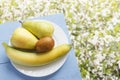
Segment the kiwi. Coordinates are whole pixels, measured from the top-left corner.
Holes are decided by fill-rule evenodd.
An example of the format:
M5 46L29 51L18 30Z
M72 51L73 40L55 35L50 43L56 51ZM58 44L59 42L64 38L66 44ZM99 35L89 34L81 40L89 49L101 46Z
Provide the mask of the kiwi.
M39 38L41 39L37 41L36 46L35 48L37 52L46 52L51 50L54 46L54 39L51 37L42 37L44 38Z

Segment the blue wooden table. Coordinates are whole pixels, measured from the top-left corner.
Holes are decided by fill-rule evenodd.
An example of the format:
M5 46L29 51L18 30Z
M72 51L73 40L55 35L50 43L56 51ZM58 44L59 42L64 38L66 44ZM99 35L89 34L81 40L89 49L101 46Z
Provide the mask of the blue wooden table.
M42 77L36 77L38 78L26 76L16 70L11 64L9 60L6 55L5 51L1 43L3 42L7 42L8 44L11 35L15 29L16 28L20 26L20 23L17 21L14 22L9 22L2 24L0 24L0 80L82 80L78 66L75 56L74 50L72 49L68 55L68 57L65 63L64 64L59 70L52 74L48 76ZM41 17L37 17L33 19L42 19L47 20L53 22L58 25L63 29L67 36L69 40L70 43L70 41L68 33L68 29L67 29L65 21L64 16L63 14L57 14L48 16Z

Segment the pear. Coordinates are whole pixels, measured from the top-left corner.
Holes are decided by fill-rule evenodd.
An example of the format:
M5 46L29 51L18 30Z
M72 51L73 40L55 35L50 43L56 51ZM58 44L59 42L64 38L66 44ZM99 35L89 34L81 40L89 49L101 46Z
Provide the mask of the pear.
M38 38L40 39L40 38L48 36L52 36L52 35L54 31L54 27L51 23L47 21L44 21L40 20L42 21L38 20L26 20L28 21L23 21L22 24L22 26L33 34Z
M4 47L6 52L9 59L15 63L18 64L26 66L39 66L47 64L65 55L70 51L71 47L71 45L69 44L63 44L59 45L50 51L49 52L41 53L32 52L22 51L14 48L10 46L4 42L2 43Z
M21 27L17 27L19 28L16 28L11 37L10 41L12 46L17 48L24 49L35 49L36 42L39 40L31 33L25 29Z

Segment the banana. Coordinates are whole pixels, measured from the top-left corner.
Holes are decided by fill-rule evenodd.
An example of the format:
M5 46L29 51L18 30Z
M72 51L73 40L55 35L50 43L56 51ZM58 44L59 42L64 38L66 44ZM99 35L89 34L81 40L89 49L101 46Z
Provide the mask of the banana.
M26 66L38 66L46 64L53 61L62 56L66 54L70 51L71 47L71 45L69 44L62 44L56 47L50 51L49 52L41 53L29 52L25 51L27 52L19 50L12 47L7 44L7 43L4 42L2 43L4 47L6 52L9 59L15 63Z

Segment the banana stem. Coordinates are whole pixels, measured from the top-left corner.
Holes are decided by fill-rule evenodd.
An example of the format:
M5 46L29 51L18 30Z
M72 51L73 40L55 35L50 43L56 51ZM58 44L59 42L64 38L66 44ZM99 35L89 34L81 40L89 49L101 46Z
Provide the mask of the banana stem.
M7 43L3 42L2 44L6 50L7 46L8 47Z

